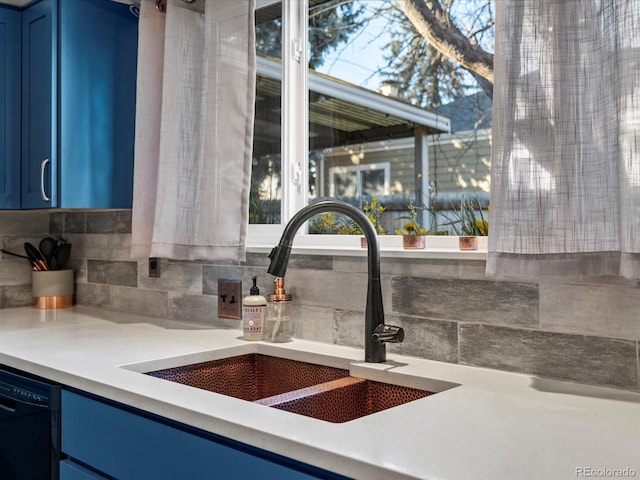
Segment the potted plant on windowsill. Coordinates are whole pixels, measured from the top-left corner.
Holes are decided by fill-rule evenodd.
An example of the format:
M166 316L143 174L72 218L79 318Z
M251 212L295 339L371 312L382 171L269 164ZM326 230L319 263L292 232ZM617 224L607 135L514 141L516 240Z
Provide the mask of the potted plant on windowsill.
M365 214L374 227L378 235L385 235L386 231L380 222L381 216L386 209L380 202L378 198L374 198L370 203L363 203L361 209ZM350 218L344 217L344 221L338 229L338 234L357 235L364 235L363 234L358 224ZM361 238L361 248L367 248L366 238L363 236Z
M417 209L410 199L408 206L408 216L400 217L397 219L407 220L401 229L396 229L395 232L398 235L402 235L403 245L403 249L424 249L426 244L425 239L425 235L427 234L427 230L419 225L417 218Z
M451 225L459 236L459 250L477 250L478 246L478 236L488 236L489 222L485 218L478 199L470 200L467 196L464 192L461 199L459 208L456 213L457 218Z

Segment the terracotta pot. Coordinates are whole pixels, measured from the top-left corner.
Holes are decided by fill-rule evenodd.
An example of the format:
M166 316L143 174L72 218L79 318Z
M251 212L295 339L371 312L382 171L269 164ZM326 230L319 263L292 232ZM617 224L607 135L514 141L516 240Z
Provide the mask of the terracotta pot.
M425 235L402 235L403 243L403 249L425 249Z
M364 236L360 238L361 246L361 248L367 248L368 246L367 242L366 237L364 237Z
M459 250L478 250L478 236L459 236Z

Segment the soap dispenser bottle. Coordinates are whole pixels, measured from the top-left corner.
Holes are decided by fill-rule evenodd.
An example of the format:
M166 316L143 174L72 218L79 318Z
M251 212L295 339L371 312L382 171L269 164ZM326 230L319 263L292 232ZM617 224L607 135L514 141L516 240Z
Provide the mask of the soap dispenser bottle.
M267 316L265 330L265 340L272 342L284 342L291 341L293 336L293 320L291 314L291 294L286 293L284 283L284 278L279 277L275 279L275 290L273 294L269 294L267 298L268 302L267 307Z
M264 330L267 307L267 301L264 296L260 295L259 289L257 286L257 276L252 276L253 285L250 289L250 295L245 297L242 302L243 339L252 341L259 340L263 340L264 336Z

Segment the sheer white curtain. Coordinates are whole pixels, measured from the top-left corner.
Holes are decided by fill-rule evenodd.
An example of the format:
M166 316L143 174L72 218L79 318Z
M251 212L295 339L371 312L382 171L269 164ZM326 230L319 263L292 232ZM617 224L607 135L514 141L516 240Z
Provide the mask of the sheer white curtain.
M491 202L491 220L487 275L534 278L540 275L620 275L631 278L640 278L640 71L640 2L634 0L496 0L496 30Z
M134 190L131 256L182 259L244 259L248 224L248 204L250 183L255 89L255 69L254 0L200 0L190 3L179 0L168 0L165 13L156 10L156 0L142 0L140 16Z

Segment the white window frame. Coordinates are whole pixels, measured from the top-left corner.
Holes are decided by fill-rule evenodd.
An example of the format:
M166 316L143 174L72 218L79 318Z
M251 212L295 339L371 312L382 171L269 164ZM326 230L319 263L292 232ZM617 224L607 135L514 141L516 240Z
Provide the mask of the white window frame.
M357 178L357 190L359 196L364 196L362 189L362 173L367 171L376 170L382 170L384 174L383 195L389 195L390 189L390 162L380 162L378 163L344 166L329 167L329 188L331 197L335 197L335 177L341 173L356 172Z
M281 186L281 223L276 225L250 224L248 230L248 246L253 247L269 243L273 246L277 244L286 224L296 212L308 203L308 139L309 135L308 120L308 55L307 47L308 29L308 0L256 0L256 9L282 2L282 101Z
M282 147L281 166L282 184L281 223L275 225L249 224L247 245L250 252L267 252L278 243L285 226L295 213L308 204L308 163L309 156L308 143L309 133L308 110L308 53L307 49L309 0L256 0L256 9L281 2L283 15L282 22ZM486 237L480 237L479 251L459 252L456 237L444 236L434 240L438 246L434 249L422 251L403 251L401 235L384 235L379 237L382 255L393 257L410 257L418 255L424 258L453 259L486 259ZM295 248L311 254L366 255L366 249L361 249L359 236L349 235L307 235L302 230L296 235Z

